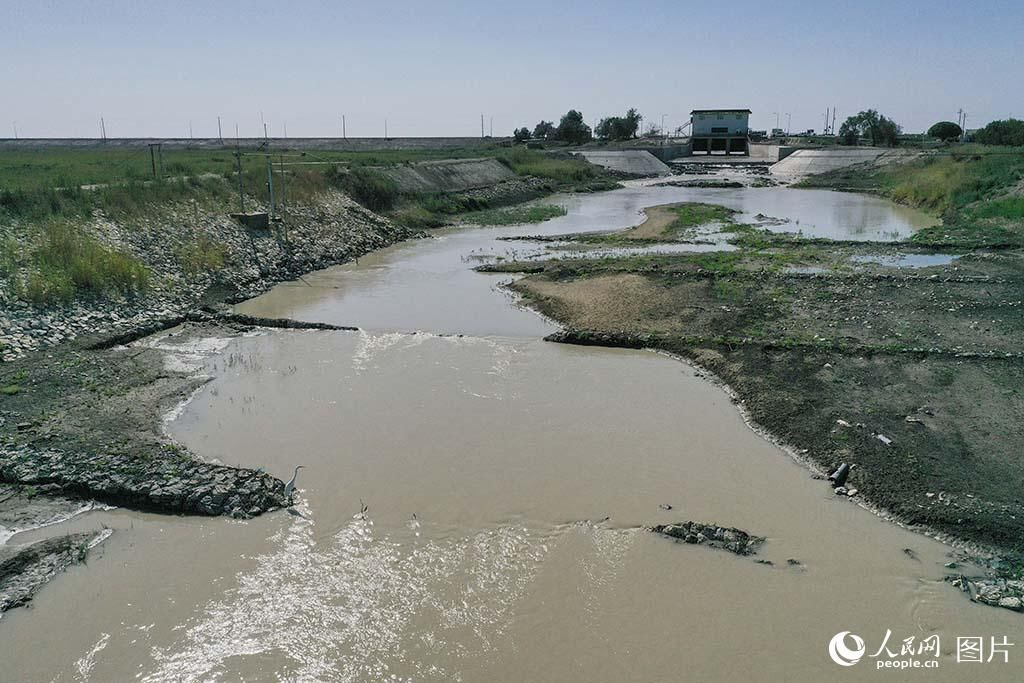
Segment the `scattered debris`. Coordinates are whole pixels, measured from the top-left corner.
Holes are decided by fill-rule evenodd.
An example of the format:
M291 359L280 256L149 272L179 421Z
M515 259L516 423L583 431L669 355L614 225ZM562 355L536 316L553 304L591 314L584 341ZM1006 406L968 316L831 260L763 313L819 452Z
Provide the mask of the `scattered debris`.
M845 483L849 475L851 469L848 463L841 463L837 469L829 475L829 481L833 483L837 487L842 487Z
M918 555L913 549L909 548L904 548L903 551L906 556L915 561L920 561Z
M659 505L660 509L668 511L673 509L673 507L671 504L663 503Z
M893 440L889 438L884 435L879 433L875 435L875 438L882 442L884 445L889 446L893 444Z

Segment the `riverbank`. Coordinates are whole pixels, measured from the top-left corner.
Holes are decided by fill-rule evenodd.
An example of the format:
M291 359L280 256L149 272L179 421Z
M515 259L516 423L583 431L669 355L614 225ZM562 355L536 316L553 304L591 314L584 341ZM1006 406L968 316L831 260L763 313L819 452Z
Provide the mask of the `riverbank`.
M190 361L206 345L243 334L257 326L341 329L330 325L259 319L225 314L221 306L250 298L275 285L426 233L423 228L457 221L502 224L514 221L539 221L565 213L560 207L504 208L563 189L590 191L609 181L579 160L546 159L532 153L515 155L507 168L496 161L437 164L464 170L450 192L443 173L428 193L406 188L376 170L289 171L281 177L276 206L251 169L241 179L246 210L271 216L264 226L237 219L229 182L212 175L153 183L107 183L88 190L16 189L0 198L0 416L0 524L7 535L59 522L97 503L165 513L250 517L288 505L283 482L261 470L204 462L163 433L164 417L208 381ZM8 548L4 583L26 587L8 606L23 604L70 557L85 559L88 550L51 552L38 544ZM366 207L383 196L392 202L378 212ZM493 177L469 178L477 166L487 167ZM96 172L84 160L80 173Z
M975 552L994 552L1002 557L995 573L1004 578L1019 579L1024 555L1024 507L1021 503L1024 402L1024 358L1017 343L1024 333L1024 255L1012 249L943 255L924 254L921 241L871 244L800 238L735 223L726 209L693 204L655 209L643 239L677 243L727 238L733 251L591 258L583 250L573 258L484 266L481 271L528 273L510 286L532 307L568 327L548 339L565 343L659 349L678 355L711 372L733 390L754 423L827 474L845 462L853 467L839 492L899 521ZM613 235L579 237L580 242L627 239L635 230ZM690 220L698 213L712 222L694 234ZM665 211L677 212L676 223L666 222Z

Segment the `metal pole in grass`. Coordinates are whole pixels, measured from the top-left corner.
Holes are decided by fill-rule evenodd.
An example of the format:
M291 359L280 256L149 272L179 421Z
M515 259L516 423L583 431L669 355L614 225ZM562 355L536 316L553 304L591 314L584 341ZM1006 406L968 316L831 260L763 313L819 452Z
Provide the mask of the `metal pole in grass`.
M244 202L242 169L240 148L236 139L236 150L235 154L236 158L236 164L238 179L238 186L240 205L240 214L245 212Z
M286 218L287 204L286 179L284 169L284 158L282 153L279 160L279 165L281 184L281 199L282 219Z
M273 176L272 160L270 155L268 152L267 157L268 186L270 209L270 215L272 218L275 214L275 203L274 199Z

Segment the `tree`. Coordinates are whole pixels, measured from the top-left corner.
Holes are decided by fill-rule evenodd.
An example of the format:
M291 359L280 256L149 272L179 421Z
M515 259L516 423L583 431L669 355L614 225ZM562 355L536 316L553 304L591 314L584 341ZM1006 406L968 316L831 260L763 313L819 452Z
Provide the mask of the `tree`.
M992 121L974 135L975 140L983 144L992 145L1024 146L1024 121L1012 118L1005 120Z
M869 109L847 118L841 126L839 132L842 143L848 145L856 145L861 137L865 137L870 139L872 145L884 144L891 147L898 144L898 137L901 131L900 126L875 110Z
M535 127L532 134L532 138L545 139L555 132L555 127L552 122L541 120Z
M566 114L561 117L559 124L555 131L554 138L573 144L581 144L592 139L591 128L584 123L583 115L579 112L575 110L569 110Z
M961 128L958 124L948 121L941 121L930 127L927 132L928 136L945 141L951 141L959 139L963 132Z
M594 131L597 137L606 140L624 140L636 138L642 117L634 107L627 111L626 115L621 117L615 116L602 119Z
M524 127L514 130L513 135L514 140L516 143L520 143L524 142L530 138L530 133L529 129L524 126Z

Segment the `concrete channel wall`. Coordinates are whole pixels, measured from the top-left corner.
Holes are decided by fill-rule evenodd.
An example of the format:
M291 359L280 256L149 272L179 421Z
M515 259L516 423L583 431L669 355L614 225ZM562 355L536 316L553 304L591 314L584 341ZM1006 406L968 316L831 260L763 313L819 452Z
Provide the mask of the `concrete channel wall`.
M586 151L574 152L591 163L619 173L640 176L670 175L671 170L668 166L648 151L644 150L623 150L621 151Z
M771 174L787 178L797 178L824 173L838 169L862 163L874 161L887 150L879 148L834 148L830 149L797 149L771 167Z
M379 168L378 171L392 179L403 193L411 193L454 192L491 186L517 177L515 173L494 158L480 158L478 159L464 159L429 161Z

